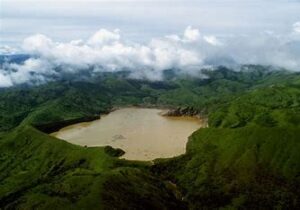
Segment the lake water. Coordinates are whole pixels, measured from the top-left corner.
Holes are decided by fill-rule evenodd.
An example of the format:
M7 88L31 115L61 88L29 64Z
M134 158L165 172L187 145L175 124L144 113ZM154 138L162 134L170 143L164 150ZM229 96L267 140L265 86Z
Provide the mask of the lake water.
M102 116L100 120L96 120L92 122L80 123L66 127L52 134L54 136L58 138L63 139L71 143L84 146L102 146L109 145L113 147L123 149L126 153L122 158L133 160L151 160L157 158L164 158L176 156L184 153L186 144L189 136L195 131L201 127L203 127L203 123L198 119L190 117L165 117L159 114L164 110L157 109L137 108L123 108L112 112L108 115Z

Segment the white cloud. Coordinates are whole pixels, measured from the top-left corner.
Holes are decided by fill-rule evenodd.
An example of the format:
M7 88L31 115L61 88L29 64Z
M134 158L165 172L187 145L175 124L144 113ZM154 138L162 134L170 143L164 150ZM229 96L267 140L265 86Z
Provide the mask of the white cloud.
M21 84L33 81L36 83L42 83L47 80L47 76L56 74L54 70L53 72L53 67L52 65L48 63L48 61L42 59L38 59L30 58L25 61L24 64L17 64L11 63L13 64L8 64L8 70L12 70L9 74L10 80L12 84ZM9 84L8 82L8 86L11 86L10 82Z
M13 85L13 84L9 76L10 75L6 75L3 70L0 69L0 88L3 87L8 87Z
M119 29L115 29L114 31L110 31L105 29L101 29L95 33L88 41L87 44L94 46L101 46L106 44L110 44L116 42L120 39Z
M220 41L214 36L210 35L208 36L204 36L204 40L210 44L215 46L219 46L222 45L221 41Z
M25 39L24 39L22 47L25 51L26 52L32 54L39 54L43 53L42 55L51 53L51 50L54 44L51 39L50 39L44 35L40 34L36 34L38 35L31 36Z
M193 42L199 40L200 36L200 33L198 29L195 29L190 26L189 26L185 29L184 34L184 40L188 42Z
M7 45L3 45L5 46L0 46L0 54L2 54L7 55L16 53L18 50L15 48L11 47Z
M298 22L297 22L293 24L293 28L294 32L299 33L300 33L300 21Z
M256 36L243 35L241 36L234 35L229 37L222 38L212 35L200 34L199 30L188 26L181 35L171 35L160 38L154 38L148 43L144 44L127 41L123 39L119 30L110 31L102 28L89 38L85 40L81 39L68 42L56 42L46 36L39 34L26 38L23 43L23 48L25 52L35 56L27 60L22 64L7 63L0 72L0 87L30 82L40 83L54 78L58 78L62 75L88 71L96 72L103 71L116 71L126 69L131 71L131 76L137 78L143 77L154 80L162 79L162 70L173 68L180 69L182 71L194 75L202 68L211 65L226 65L253 64L272 65L282 67L293 70L300 70L300 40L293 33L284 35L273 33L261 33ZM295 23L292 28L295 30Z
M61 65L65 65L77 68L83 68L94 65L98 65L103 67L108 70L119 70L125 68L129 68L133 70L142 68L159 70L176 67L187 67L190 65L198 65L202 62L197 52L193 50L189 44L184 42L195 41L199 39L198 30L188 27L185 31L183 36L177 40L166 38L153 39L148 45L143 45L136 43L128 44L122 39L118 30L110 31L103 29L100 30L93 35L86 42L77 40L66 43L59 42L55 42L48 38L42 35L34 35L24 40L23 48L26 52L35 54L40 56L40 59L45 60L56 66Z

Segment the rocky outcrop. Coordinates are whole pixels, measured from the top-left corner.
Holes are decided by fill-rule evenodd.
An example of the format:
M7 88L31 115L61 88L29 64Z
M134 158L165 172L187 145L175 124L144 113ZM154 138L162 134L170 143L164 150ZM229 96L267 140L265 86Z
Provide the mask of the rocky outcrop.
M192 116L201 118L205 116L205 112L203 109L202 111L194 108L192 107L179 107L175 109L171 109L164 113L163 112L163 116Z

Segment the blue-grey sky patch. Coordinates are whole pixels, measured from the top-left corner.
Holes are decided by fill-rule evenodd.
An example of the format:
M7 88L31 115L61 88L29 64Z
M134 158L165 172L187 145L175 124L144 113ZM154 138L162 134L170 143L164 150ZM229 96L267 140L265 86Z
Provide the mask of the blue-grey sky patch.
M189 25L199 28L201 32L214 34L219 36L231 34L254 34L263 30L275 31L278 33L285 33L289 31L292 24L300 20L300 1L276 0L160 0L116 0L59 0L1 0L1 44L10 44L17 45L21 43L23 39L32 34L41 33L61 41L82 38L86 38L102 27L109 29L119 28L129 39L143 41L148 40L156 36L161 36L166 34L179 33Z

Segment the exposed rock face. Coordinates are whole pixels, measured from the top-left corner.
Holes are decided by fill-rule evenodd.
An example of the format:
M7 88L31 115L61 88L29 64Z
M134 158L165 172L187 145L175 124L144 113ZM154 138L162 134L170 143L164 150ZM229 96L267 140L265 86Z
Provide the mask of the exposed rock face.
M172 109L163 114L165 116L195 116L200 118L201 117L205 116L203 109L202 111L196 109L192 107L179 107L175 109Z

